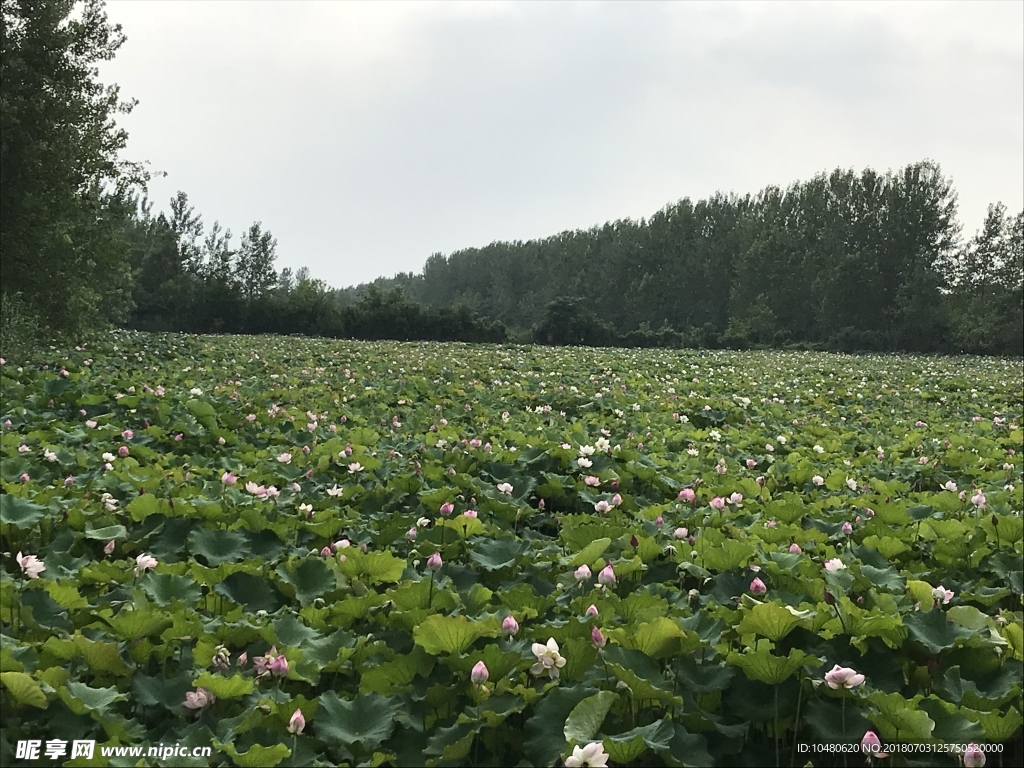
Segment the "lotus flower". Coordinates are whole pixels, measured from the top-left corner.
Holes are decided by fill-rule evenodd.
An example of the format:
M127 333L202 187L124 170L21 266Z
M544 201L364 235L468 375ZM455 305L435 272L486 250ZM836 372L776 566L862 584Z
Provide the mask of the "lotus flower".
M986 762L986 757L984 752L976 743L969 743L963 754L963 762L964 768L982 768Z
M531 650L539 661L531 667L530 672L537 676L547 674L552 679L557 679L559 675L559 669L565 666L566 660L559 654L559 647L554 638L549 638L546 644L534 643Z
M446 502L440 506L439 512L442 516L446 516L451 515L454 510L454 504L450 502Z
M135 576L137 577L146 571L155 568L158 563L157 559L144 553L137 556L136 561L136 565L134 569Z
M300 709L297 708L293 713L287 727L288 732L294 735L301 734L304 729L306 722Z
M607 586L616 582L616 577L611 564L609 562L601 571L598 575L598 582L602 585Z
M478 661L471 670L470 680L474 685L481 686L486 683L489 677L489 672L483 661Z
M595 604L591 604L586 610L585 615L591 617L596 617L600 614Z
M185 695L185 699L182 704L187 708L195 710L203 709L214 703L216 699L215 695L211 692L204 688L199 687L194 691L187 691Z
M749 587L749 591L754 594L759 595L765 594L767 592L767 588L763 581L759 578L755 577L752 581Z
M16 556L17 561L24 574L30 579L34 579L39 578L39 574L45 570L45 564L35 555L24 555L19 551Z
M726 502L724 498L715 496L709 503L711 507L717 510L724 510L726 506Z
M932 596L937 606L940 603L944 605L949 603L951 599L955 596L955 592L946 589L941 585L932 589Z
M880 739L875 732L868 730L865 734L860 743L862 752L872 759L883 759L888 757L888 753L882 752Z
M512 615L505 617L502 623L502 629L504 633L510 636L514 636L519 630L519 624Z
M693 503L695 499L695 493L693 489L689 488L684 488L678 492L678 499L684 501L688 503Z
M832 558L824 562L824 567L827 572L834 573L840 570L846 569L846 566L840 558Z
M603 648L607 642L605 637L598 627L594 626L591 631L591 641L593 646L599 650Z
M433 570L439 570L443 564L441 556L439 552L435 552L428 558L427 563L427 567Z
M564 760L566 768L606 768L609 757L604 751L602 742L593 742L584 747L574 746L572 754Z
M789 548L789 552L794 554L798 554L802 553L802 550L798 543L793 543Z
M579 582L588 581L592 576L592 570L585 564L583 564L574 571L574 578Z
M825 674L825 680L829 687L837 690L842 688L847 689L851 689L859 686L865 682L865 676L850 668L846 668L835 665L832 670Z

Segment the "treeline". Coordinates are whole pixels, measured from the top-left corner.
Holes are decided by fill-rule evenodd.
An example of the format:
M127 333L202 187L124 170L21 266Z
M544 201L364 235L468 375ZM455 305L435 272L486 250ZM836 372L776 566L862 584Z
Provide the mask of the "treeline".
M50 332L73 334L114 323L149 330L300 334L372 339L518 341L552 344L715 347L767 346L882 351L1024 354L1024 212L1012 217L1001 204L991 205L980 230L965 242L956 220L956 194L936 163L924 161L893 172L837 170L787 187L671 204L644 221L622 220L527 242L499 242L428 258L420 274L407 273L354 288L334 290L305 270L277 270L277 241L259 220L248 227L238 241L216 221L208 229L180 191L167 212L155 214L145 194L146 168L119 158L128 137L114 119L135 106L97 80L97 64L113 57L125 38L107 19L102 0L40 0L30 3L2 0L0 77L0 349L27 345Z
M796 346L848 351L960 352L1021 355L1024 351L1024 213L1009 217L1001 204L991 205L979 233L963 242L956 221L956 194L937 164L925 161L887 174L838 170L783 189L772 186L753 196L720 195L694 203L686 198L641 221L623 220L527 242L500 242L428 258L421 275L397 275L391 283L402 286L410 297L433 307L461 303L510 328L533 328L533 339L543 343L602 343L701 346Z
M277 241L261 222L252 223L235 246L232 232L217 221L205 232L201 215L196 214L184 192L179 192L170 202L170 215L152 215L152 204L145 199L136 199L125 222L125 235L130 244L128 258L133 277L132 307L125 324L140 330L201 333L296 334L345 338L489 342L506 340L505 328L479 318L465 306L432 308L406 300L400 287L381 292L375 285L362 292L356 302L346 302L343 296L311 276L308 268L276 270Z

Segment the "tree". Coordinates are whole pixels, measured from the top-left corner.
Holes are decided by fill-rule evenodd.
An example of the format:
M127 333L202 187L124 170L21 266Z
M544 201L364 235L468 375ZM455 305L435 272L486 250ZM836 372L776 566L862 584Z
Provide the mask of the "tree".
M35 0L2 0L0 37L0 285L4 294L18 294L53 330L78 331L93 324L122 318L130 306L131 278L123 223L128 207L127 189L146 180L142 167L119 160L118 155L127 142L127 133L116 125L115 116L128 113L136 103L122 101L117 86L105 86L98 81L97 62L110 60L126 39L118 25L109 24L102 0Z
M255 222L243 236L237 259L237 268L243 291L250 302L264 296L277 283L277 274L273 266L276 256L277 241L273 237L270 231L262 232L262 222Z

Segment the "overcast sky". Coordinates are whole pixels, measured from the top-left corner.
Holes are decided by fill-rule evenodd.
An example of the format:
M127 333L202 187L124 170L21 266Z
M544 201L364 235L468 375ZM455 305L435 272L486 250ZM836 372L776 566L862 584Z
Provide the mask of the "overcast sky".
M1013 0L990 2L543 2L146 2L111 0L108 13L129 39L100 75L140 103L122 122L131 135L126 158L150 160L153 170L167 172L149 187L159 209L177 189L185 190L208 226L217 218L237 234L260 219L278 238L279 267L304 265L336 288L420 268L428 255L503 240L528 240L625 217L644 218L673 201L724 192L751 193L839 167L885 171L927 158L938 161L957 189L965 235L979 228L988 203L1001 199L1014 213L1024 208L1024 3Z

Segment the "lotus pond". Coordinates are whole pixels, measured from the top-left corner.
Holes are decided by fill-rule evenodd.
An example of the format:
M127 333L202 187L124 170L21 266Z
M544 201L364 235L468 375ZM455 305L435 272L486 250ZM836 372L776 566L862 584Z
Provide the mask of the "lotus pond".
M212 758L80 757L62 764L109 765L865 765L862 740L905 746L874 765L958 765L957 744L982 743L990 766L1020 759L1022 739L1022 382L1020 361L767 352L599 350L113 333L73 349L42 349L33 360L0 363L0 457L2 764L55 764L17 758L19 740L93 740L99 745L213 747Z

